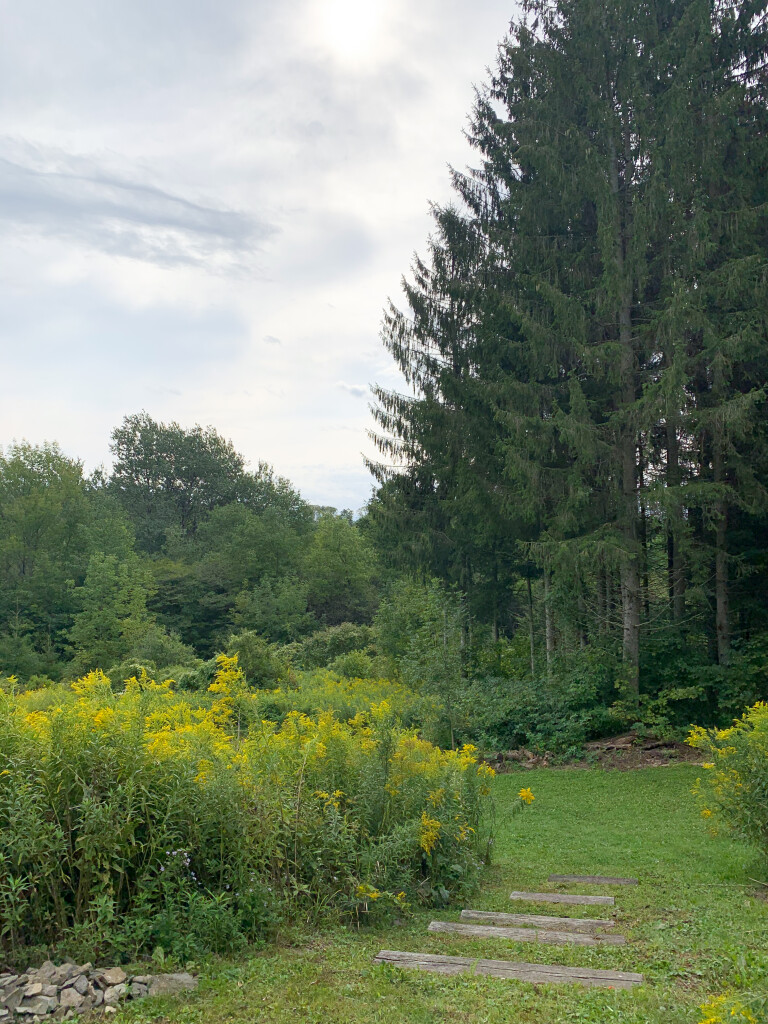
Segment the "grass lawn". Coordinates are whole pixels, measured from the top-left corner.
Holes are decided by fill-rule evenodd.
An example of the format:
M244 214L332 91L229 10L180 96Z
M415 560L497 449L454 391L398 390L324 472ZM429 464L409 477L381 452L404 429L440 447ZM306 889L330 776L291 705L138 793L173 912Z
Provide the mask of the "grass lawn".
M404 924L364 930L338 929L313 936L301 945L269 949L237 962L216 961L200 966L200 990L186 1001L154 1000L138 1004L120 1013L126 1023L165 1020L212 1024L265 1021L298 1024L357 1021L416 1024L447 1021L592 1024L685 1024L703 1019L699 1006L710 995L731 991L768 992L768 901L757 894L767 871L752 850L729 839L711 837L690 793L698 768L684 765L623 772L597 770L540 770L503 775L495 781L497 828L494 865L483 875L478 891L465 904L476 909L577 916L608 916L612 908L509 903L510 890L553 890L548 873L602 874L638 877L640 885L616 888L560 886L563 891L616 895L617 932L627 935L627 947L582 948L517 943L426 933L430 918L457 920L461 907L441 912L420 911ZM380 948L641 971L646 984L627 992L565 985L545 986L486 978L448 977L371 965ZM532 786L536 803L515 817L506 812L520 786Z

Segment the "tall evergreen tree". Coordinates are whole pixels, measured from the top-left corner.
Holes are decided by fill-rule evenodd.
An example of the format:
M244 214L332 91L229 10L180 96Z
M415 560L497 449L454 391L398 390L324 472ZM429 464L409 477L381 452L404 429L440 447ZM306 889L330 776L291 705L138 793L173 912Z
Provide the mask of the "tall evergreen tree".
M494 501L475 504L472 535L501 508L519 513L505 518L505 553L523 547L542 570L548 656L556 645L555 605L572 607L565 617L583 642L596 617L610 623L615 589L619 591L621 648L629 692L638 693L642 631L652 629L660 542L666 546L670 617L679 628L686 614L686 584L706 580L703 565L712 549L718 659L725 665L730 636L728 523L734 507L756 515L763 484L744 459L747 444L764 445L765 302L765 4L695 0L656 0L638 5L625 0L529 0L500 48L497 69L477 99L468 136L482 163L470 174L453 176L462 207L435 211L437 237L406 290L410 315L388 314L383 339L415 392L412 398L379 391L378 420L384 461L378 469L387 506L406 524L414 509L427 510L436 535L449 536L442 524L475 493L494 494ZM454 530L451 557L460 562L470 543Z

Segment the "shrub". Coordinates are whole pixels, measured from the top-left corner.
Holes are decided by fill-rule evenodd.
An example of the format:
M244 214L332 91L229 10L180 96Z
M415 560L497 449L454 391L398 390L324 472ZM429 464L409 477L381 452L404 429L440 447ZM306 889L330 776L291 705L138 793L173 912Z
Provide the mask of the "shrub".
M697 782L696 791L703 801L702 813L705 818L719 817L739 836L759 847L763 853L768 854L768 727L768 704L759 701L729 728L708 730L698 727L692 729L687 742L694 747L704 751L712 759L704 764L705 776Z
M156 683L144 673L116 693L106 675L95 670L75 683L24 693L0 692L0 941L15 960L22 960L24 945L58 943L70 949L96 946L96 955L135 955L157 945L182 960L208 950L226 951L267 933L280 918L334 913L357 917L412 900L444 899L470 881L485 847L484 813L491 769L477 762L473 748L444 752L405 728L389 700L370 703L347 722L330 709L311 716L294 709L277 722L261 716L263 694L249 692L236 657L219 656L216 677L207 694L177 693L169 681Z
M326 667L336 658L355 650L362 650L372 644L374 631L369 626L346 622L316 631L303 641L286 646L285 650L298 667L309 670Z

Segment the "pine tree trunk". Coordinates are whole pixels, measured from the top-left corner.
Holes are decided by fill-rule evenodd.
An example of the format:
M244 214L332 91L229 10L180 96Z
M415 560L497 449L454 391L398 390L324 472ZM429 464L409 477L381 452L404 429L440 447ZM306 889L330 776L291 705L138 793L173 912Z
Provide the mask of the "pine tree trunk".
M636 403L635 358L632 324L632 281L626 262L630 234L628 210L630 201L627 195L631 179L631 153L628 158L628 141L624 137L625 162L623 183L620 178L618 162L614 140L610 139L611 157L611 184L616 199L615 222L615 254L617 275L622 284L618 312L618 325L620 350L621 408L623 418L620 424L619 444L621 472L621 499L620 524L625 544L620 574L621 586L623 638L623 658L627 671L627 681L631 692L637 694L639 690L639 643L641 596L641 587L638 545L637 482L637 443L634 427L627 413Z
M530 567L527 576L528 617L529 621L530 662L531 674L532 681L536 677L535 650L535 631L534 612Z
M667 525L668 589L672 618L675 623L681 622L685 615L686 589L686 580L680 542L681 515L682 509L679 501L675 501L671 518ZM679 459L679 444L676 424L668 417L666 426L667 440L667 487L678 488L681 482Z
M715 574L717 661L720 666L728 666L730 658L729 586L727 556L727 502L724 497L718 499L716 503L717 521L715 543ZM725 481L724 463L721 446L718 439L715 439L713 447L713 472L715 484L724 485Z
M642 447L639 451L638 472L640 499L639 535L641 550L642 576L642 604L645 622L650 620L650 592L648 546L647 513L644 494L644 471Z
M546 663L548 676L550 676L552 671L552 666L555 650L555 634L553 613L551 603L551 584L549 570L545 568L544 577L544 583L545 599L544 603L545 621Z

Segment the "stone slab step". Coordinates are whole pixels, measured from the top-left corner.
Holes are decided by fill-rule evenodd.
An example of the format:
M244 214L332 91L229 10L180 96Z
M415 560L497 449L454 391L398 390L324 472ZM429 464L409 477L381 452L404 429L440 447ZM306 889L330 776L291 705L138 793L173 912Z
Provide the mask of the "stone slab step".
M590 946L611 945L615 946L627 944L623 935L598 936L575 932L525 927L497 927L488 925L459 922L432 921L428 927L428 931L433 932L459 934L467 937L480 938L500 939L518 942L538 942L548 944Z
M547 880L551 882L585 884L610 885L638 885L638 880L634 878L626 878L610 876L582 875L565 875L551 874Z
M470 922L507 927L524 927L588 933L612 928L616 925L612 919L570 918L542 915L490 912L467 909L461 911L461 920Z
M601 987L619 989L627 989L643 982L643 975L637 973L567 967L551 965L460 957L386 950L381 950L373 961L377 964L386 964L405 969L415 969L448 975L469 974L490 976L502 979L527 981L536 984L550 984L565 983L578 984L588 987Z
M536 893L515 891L510 894L510 900L518 901L556 903L572 905L590 905L611 906L615 905L615 897L607 896L577 895L554 893Z

